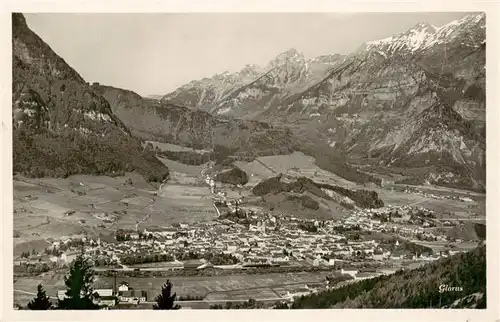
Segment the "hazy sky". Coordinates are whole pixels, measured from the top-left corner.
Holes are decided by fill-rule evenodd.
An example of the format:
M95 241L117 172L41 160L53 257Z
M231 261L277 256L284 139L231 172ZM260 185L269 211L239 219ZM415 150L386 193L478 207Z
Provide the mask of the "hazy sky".
M345 54L357 49L363 42L387 37L406 30L423 21L439 26L466 15L459 13L361 13L357 14L309 13L237 13L141 14L25 14L29 27L36 33L88 81L132 90L142 95L165 94L194 79L198 79L226 71L237 71L247 64L265 65L279 53L294 47L308 58L324 54L341 53Z

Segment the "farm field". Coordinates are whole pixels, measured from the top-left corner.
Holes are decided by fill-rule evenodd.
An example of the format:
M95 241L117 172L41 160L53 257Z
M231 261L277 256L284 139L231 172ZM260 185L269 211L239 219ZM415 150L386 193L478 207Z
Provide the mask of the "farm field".
M209 276L196 276L174 277L170 279L174 285L174 289L178 296L201 296L208 300L247 299L252 298L256 299L275 298L280 295L275 292L285 292L296 288L303 287L308 283L322 283L329 272L300 272L298 273L276 273L253 275ZM21 301L34 297L20 292L36 292L36 288L39 283L43 284L49 296L56 296L58 290L64 288L63 274L46 273L36 277L14 279L14 286L15 303L22 303ZM167 279L154 277L140 278L131 278L123 278L132 288L146 291L151 299L159 293L162 285ZM109 287L113 286L113 279L109 277L97 276L93 288Z
M436 199L416 194L393 191L381 188L373 189L378 193L380 197L386 204L397 205L412 205L424 207L434 211L439 214L444 214L443 220L447 216L446 213L454 213L453 218L457 217L464 220L468 219L470 213L478 213L480 218L484 218L486 214L485 204L486 200L485 196L481 197L477 196L474 202L465 202L449 199ZM443 191L440 193L435 193L435 195L450 195Z
M385 204L404 206L405 205L417 205L431 209L439 213L450 212L454 213L460 218L467 219L469 213L474 212L478 213L480 217L485 217L485 194L474 193L451 188L431 186L411 186L426 192L432 193L436 195L457 196L470 196L475 202L471 203L448 199L435 199L416 194L402 192L404 185L394 185L386 187L380 187L370 184L366 186L357 184L346 180L332 173L321 169L314 164L314 158L299 152L295 152L288 155L283 155L260 157L251 162L237 162L235 164L250 175L250 182L245 186L252 187L259 182L281 173L295 177L304 176L318 182L336 185L355 190L360 189L367 189L376 191ZM391 186L398 186L399 189L391 190Z
M170 171L176 174L181 174L184 176L189 177L198 178L200 177L200 173L202 169L202 166L188 165L177 161L166 159L167 158L158 157L158 159L168 167Z
M304 176L312 179L317 182L333 184L339 185L348 188L356 186L356 184L340 177L330 172L323 170L315 165L315 159L300 152L295 152L288 155L280 155L260 157L251 162L235 162L236 165L249 174L252 174L250 182L246 185L253 186L262 180L275 176L280 173L291 176L296 177Z
M78 235L86 233L91 236L114 234L116 229L134 229L137 223L141 221L141 227L169 225L176 222L192 222L209 221L218 216L211 204L209 187L178 184L164 184L156 197L157 188L148 184L138 175L130 173L123 177L74 176L64 179L29 179L21 177L14 178L14 212L13 216L14 230L14 254L19 255L22 251L31 250L43 251L51 241L65 236Z

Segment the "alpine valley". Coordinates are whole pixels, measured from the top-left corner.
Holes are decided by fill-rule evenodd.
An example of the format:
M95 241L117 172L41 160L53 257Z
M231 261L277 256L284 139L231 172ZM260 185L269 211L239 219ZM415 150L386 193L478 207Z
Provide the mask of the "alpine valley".
M332 53L309 59L295 49L286 50L261 67L250 63L235 73L224 72L186 84L169 93L144 97L132 91L97 82L89 83L30 28L41 22L54 25L52 14L12 14L13 244L14 303L17 308L109 309L242 308L485 308L486 304L486 46L485 13L468 14L439 28L424 22L388 38L366 42L349 54ZM158 42L149 33L179 32L140 25L138 38ZM80 16L82 33L94 20L92 13ZM164 51L150 50L151 56L163 58ZM132 73L128 66L117 66L116 71ZM121 45L131 46L127 32ZM122 32L119 22L109 28ZM159 18L170 24L171 14ZM116 55L132 54L118 49ZM89 54L89 66L96 67Z
M337 54L322 56L307 60L294 49L281 53L265 67L248 65L237 73L222 73L209 78L193 81L164 96L161 101L180 104L213 114L250 120L265 120L277 126L288 126L295 137L308 138L325 151L325 145L337 155L345 156L347 164L358 165L359 171L402 183L422 184L426 183L479 190L485 190L485 14L479 13L469 15L438 28L426 23L420 23L407 31L388 38L367 42L354 52L345 56ZM316 156L313 150L300 148L306 153Z

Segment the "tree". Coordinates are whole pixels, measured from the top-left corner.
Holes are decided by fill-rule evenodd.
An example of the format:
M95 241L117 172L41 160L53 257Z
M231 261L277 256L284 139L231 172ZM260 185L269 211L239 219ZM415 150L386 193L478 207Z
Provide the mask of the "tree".
M162 287L161 293L155 298L156 304L154 304L153 309L156 310L176 310L181 308L180 305L174 304L174 302L176 298L176 293L172 294L172 290L173 284L169 281L171 280L167 280L165 284Z
M284 301L279 301L275 303L274 309L289 309L289 308L288 304Z
M99 306L95 302L98 296L97 294L93 292L92 285L94 278L94 272L91 267L91 263L81 253L71 265L70 268L69 276L65 277L65 284L67 288L65 299L59 301L58 307L61 309L99 309Z
M37 288L37 294L35 298L31 301L28 304L28 308L31 310L48 310L52 308L52 304L44 289L43 288L42 284L39 284Z

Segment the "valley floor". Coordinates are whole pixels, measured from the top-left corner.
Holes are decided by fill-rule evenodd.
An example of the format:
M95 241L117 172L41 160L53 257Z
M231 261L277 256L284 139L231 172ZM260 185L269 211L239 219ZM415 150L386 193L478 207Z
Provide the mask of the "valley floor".
M118 229L142 230L168 226L178 223L191 224L210 223L219 217L212 198L216 197L206 181L205 174L209 169L205 166L190 166L166 159L160 159L171 168L171 180L159 187L148 184L137 174L127 173L125 177L114 177L74 176L64 179L31 179L18 176L14 177L14 257L21 262L20 254L34 251L41 254L54 242L64 239L81 237L98 238L103 242L116 243L115 234ZM414 187L391 184L381 187L357 185L317 167L313 159L300 153L290 155L262 157L252 162L237 162L236 165L246 172L250 179L248 184L238 189L220 185L227 199L240 198L247 201L241 207L265 212L269 211L269 204L251 196L251 188L261 181L281 173L294 177L306 176L317 182L333 184L352 189L369 189L377 192L386 205L397 207L419 206L434 211L438 221L485 223L485 195L438 187ZM331 271L312 272L244 274L227 276L179 276L171 278L179 296L201 296L206 301L217 301L253 299L277 299L308 283L322 283ZM43 283L49 295L55 295L63 285L63 275L53 270L39 275L15 275L14 280L14 291L16 303L23 303L31 299L38 283ZM322 204L323 210L304 214L304 209L295 209L278 205L272 213L280 213L314 220L315 216L332 220L348 219L353 216L352 212L333 202ZM127 281L136 288L146 290L152 295L160 290L164 277L152 275L148 277L126 277ZM464 250L476 247L478 238L474 228L456 228L453 233L456 238L455 249ZM450 242L424 242L411 237L402 237L414 243L439 251L449 249ZM112 278L99 276L97 282L109 285ZM193 307L205 307L208 303L193 303ZM422 262L414 261L408 268L419 266ZM457 196L468 197L467 201L457 200ZM365 238L379 239L376 234ZM46 261L50 255L41 255Z

